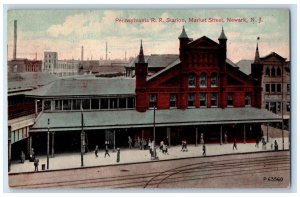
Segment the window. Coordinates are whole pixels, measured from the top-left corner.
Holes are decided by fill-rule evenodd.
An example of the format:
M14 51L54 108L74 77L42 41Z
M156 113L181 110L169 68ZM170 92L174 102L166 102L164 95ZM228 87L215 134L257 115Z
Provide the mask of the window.
M287 102L286 109L287 112L290 112L290 102Z
M189 73L188 86L189 87L195 87L196 85L195 75L192 73L190 75Z
M265 90L266 92L270 92L270 84L265 84Z
M108 109L108 99L106 98L101 98L100 103L100 109Z
M272 93L275 92L275 84L271 84L271 91Z
M229 106L233 106L233 93L228 93L227 96L227 105Z
M206 73L201 73L200 76L200 87L206 87L207 85L207 77Z
M265 107L265 109L269 110L269 102L266 102Z
M128 98L127 101L127 108L134 108L135 106L135 98Z
M17 72L18 68L18 65L14 65L13 68L13 72Z
M246 93L245 98L245 104L246 106L250 106L251 104L251 93Z
M266 75L270 77L270 70L267 66L266 71Z
M188 106L190 107L194 107L195 105L195 93L189 93L188 96Z
M150 98L149 107L152 108L157 107L157 95L155 94L150 94Z
M276 112L279 113L277 112L281 112L281 102L277 102L277 108Z
M63 100L63 110L71 110L71 100Z
M55 110L61 110L62 109L61 100L55 100Z
M90 99L82 99L82 109L90 109Z
M176 107L177 105L177 95L175 94L171 94L170 97L170 107Z
M126 108L126 98L119 98L119 108Z
M271 76L274 77L275 77L275 72L276 72L274 67L272 67L271 72Z
M276 113L276 102L270 102L270 111L274 113Z
M277 92L281 92L281 84L277 84Z
M217 73L212 73L211 76L211 86L218 86L218 78Z
M287 84L287 92L290 92L290 84Z
M118 108L117 98L111 98L110 101L110 109L113 109Z
M216 93L212 93L211 98L211 106L213 107L217 107L218 105L218 94Z
M91 99L91 109L99 109L99 99Z
M280 77L281 75L281 69L279 68L277 68L277 76Z
M80 110L81 108L80 109L81 104L81 100L79 100L73 99L73 104L72 109L75 110Z
M206 107L207 105L207 98L206 93L200 93L200 107Z

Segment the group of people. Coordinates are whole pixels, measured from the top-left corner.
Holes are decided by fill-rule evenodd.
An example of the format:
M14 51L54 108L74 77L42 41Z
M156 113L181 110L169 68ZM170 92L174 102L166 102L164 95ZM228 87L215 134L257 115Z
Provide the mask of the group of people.
M267 140L266 142L265 138L262 137L261 140L262 144L262 148L263 150L267 150L266 144L267 146ZM272 142L270 146L271 148L271 150L273 150L273 146L274 146L274 150L277 151L278 151L278 144L276 140L275 139L274 144ZM258 137L257 136L256 141L255 147L259 148L260 138Z

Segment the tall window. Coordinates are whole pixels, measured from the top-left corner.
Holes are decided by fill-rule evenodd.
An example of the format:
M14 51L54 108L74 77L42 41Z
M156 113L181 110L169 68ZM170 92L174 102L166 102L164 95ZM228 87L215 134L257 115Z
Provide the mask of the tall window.
M211 86L218 86L218 78L217 73L212 73L211 76Z
M218 105L218 93L212 93L211 98L211 106L213 107L217 107Z
M175 94L171 94L170 97L170 107L176 107L177 105L177 95Z
M63 100L63 110L71 110L71 100Z
M233 106L233 93L228 93L227 96L227 105L229 106Z
M281 70L278 66L277 71L277 75L278 77L281 76Z
M274 77L275 77L276 72L274 67L272 67L271 72L271 76Z
M135 106L135 98L131 97L130 96L127 100L127 108L134 108Z
M128 99L124 98L119 98L119 108L126 108L126 100Z
M206 107L207 105L207 97L206 93L200 93L200 107Z
M90 109L90 99L82 99L82 108L85 109Z
M245 104L246 106L250 106L251 104L251 93L246 93L245 98Z
M281 84L277 84L277 92L281 92Z
M150 94L150 98L149 107L153 108L156 107L157 107L157 94Z
M200 87L206 87L207 85L207 77L206 73L201 73L200 76Z
M51 101L49 100L45 100L44 103L44 110L50 110L51 108Z
M55 100L55 110L61 110L62 108L61 100Z
M190 107L194 107L195 105L195 93L189 93L188 96L188 106Z
M190 87L195 87L196 85L196 79L195 74L191 73L189 74L188 85Z
M106 98L101 98L100 103L100 108L103 109L108 109L109 106L108 105L109 100Z
M111 98L110 101L110 109L113 109L118 108L118 101L117 100L119 99L115 98Z
M270 92L270 84L265 84L265 90L266 92Z
M72 106L73 104L72 109L75 110L80 110L81 100L73 99L73 103Z
M99 109L99 99L91 99L91 109Z
M274 93L275 91L275 84L271 84L271 92Z
M281 112L281 102L277 102L277 108L276 112L278 113Z
M269 76L270 76L270 70L267 66L266 71L266 75Z
M265 109L269 110L269 102L266 102L265 107Z

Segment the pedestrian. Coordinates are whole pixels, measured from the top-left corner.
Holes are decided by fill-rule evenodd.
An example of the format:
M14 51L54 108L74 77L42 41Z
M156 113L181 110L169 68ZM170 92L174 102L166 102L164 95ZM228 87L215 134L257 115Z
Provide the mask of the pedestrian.
M163 149L164 141L161 141L160 144L160 151L164 150Z
M39 159L35 159L34 162L35 172L37 172L38 171Z
M275 151L278 151L278 144L276 140L275 139L274 144Z
M120 161L120 148L117 148L117 161L115 162L119 163Z
M227 132L228 131L225 131L224 136L224 143L227 143L227 137L228 139Z
M206 156L206 147L204 143L203 146L203 154L201 155Z
M233 146L233 150L236 149L237 151L237 146L236 139L234 139Z
M162 152L165 154L168 154L168 148L166 144L163 144Z
M271 150L273 150L273 143L271 143Z
M98 150L98 145L97 144L94 151L96 159L98 157L98 153L99 149Z
M256 141L255 147L259 148L259 138L257 136Z
M23 151L21 151L20 158L21 163L24 163L25 159L25 155Z
M35 154L34 149L33 147L30 152L30 156L29 160L32 162L34 162L35 158Z
M130 136L128 136L128 141L129 147L131 150L132 146L132 140Z
M204 134L202 132L200 135L200 144L204 144Z
M105 151L105 156L104 156L105 158L107 154L110 158L109 149L108 151L108 146L106 144Z
M262 138L262 150L266 150L266 142L264 138Z

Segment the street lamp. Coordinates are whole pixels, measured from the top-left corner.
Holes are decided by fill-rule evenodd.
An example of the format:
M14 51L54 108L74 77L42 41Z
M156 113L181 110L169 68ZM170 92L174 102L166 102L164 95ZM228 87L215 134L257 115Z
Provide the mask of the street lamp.
M81 109L81 167L85 166L84 165L83 160L83 154L85 150L85 134L83 128L83 123L84 125L83 120L83 116L82 107Z
M50 120L48 117L48 125L47 140L47 169L49 169L49 136L50 132L49 131Z

